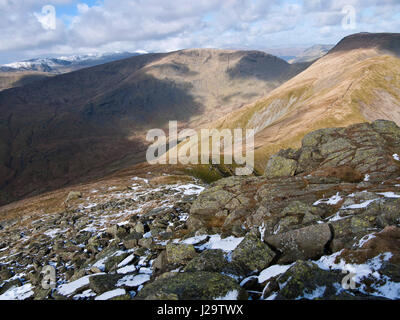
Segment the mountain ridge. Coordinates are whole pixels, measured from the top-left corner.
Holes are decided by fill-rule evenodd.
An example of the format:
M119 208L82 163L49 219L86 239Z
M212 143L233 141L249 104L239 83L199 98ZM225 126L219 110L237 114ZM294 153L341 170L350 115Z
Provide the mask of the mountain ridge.
M90 171L97 171L96 176L143 160L147 143L144 139L147 130L155 128L165 128L169 120L178 120L181 127L198 128L231 111L241 107L246 102L260 98L309 65L291 65L280 59L262 52L201 49L193 49L167 53L142 55L80 70L37 81L23 87L13 88L0 92L0 164L2 203L11 201L31 192L42 192L48 188L55 188L73 181L78 181ZM15 191L5 194L5 188Z

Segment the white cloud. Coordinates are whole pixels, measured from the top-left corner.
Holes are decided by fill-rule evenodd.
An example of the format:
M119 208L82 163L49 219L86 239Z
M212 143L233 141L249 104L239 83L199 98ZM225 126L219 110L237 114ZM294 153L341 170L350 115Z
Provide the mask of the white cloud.
M83 0L0 0L0 59L11 61L21 56L28 57L45 54L62 54L122 50L168 51L192 47L244 48L259 49L279 46L284 47L313 44L318 42L333 43L349 33L362 31L377 32L396 32L400 25L395 16L396 12L400 12L400 0L273 0L269 1L261 0L198 0L194 1L182 0L103 0L92 6L85 4ZM48 4L76 6L76 15L69 17L57 15L56 30L43 27L43 22L34 13L40 13L43 6ZM357 15L357 30L348 31L341 29L342 10L345 5L351 5L355 7Z

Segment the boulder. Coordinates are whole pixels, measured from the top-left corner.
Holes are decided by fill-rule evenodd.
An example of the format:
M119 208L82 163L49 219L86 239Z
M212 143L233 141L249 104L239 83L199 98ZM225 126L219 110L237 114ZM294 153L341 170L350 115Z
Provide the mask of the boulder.
M332 237L331 230L328 224L320 224L314 225L300 229L294 230L281 234L273 235L266 238L265 242L273 248L282 253L278 260L278 263L283 264L288 264L298 260L312 259L321 257L324 253L326 247L330 242Z
M232 253L231 260L232 258L232 263L236 266L239 272L237 273L245 275L259 271L260 271L268 267L273 260L276 255L274 251L266 244L260 240L260 236L253 233L248 233L245 238Z
M222 274L213 272L185 272L166 277L161 277L150 284L144 286L144 287L138 294L137 299L161 299L170 298L182 300L213 300L226 297L236 300L246 299L247 296L243 289L231 278Z
M338 293L338 288L341 288L341 283L344 276L340 271L329 271L320 269L314 262L298 261L283 274L278 277L275 283L269 283L264 293L266 297L272 294L272 289L278 289L278 291L275 300L311 300L330 299L332 296L340 299L355 299L350 293L342 292Z
M226 267L227 261L224 254L223 250L206 250L199 255L193 259L187 264L185 268L185 272L205 271L212 272L221 272Z
M90 277L89 282L89 288L98 294L101 294L116 289L116 285L119 279L120 280L123 276L124 275L114 274L105 274L101 275L97 275Z
M194 246L189 244L177 244L169 243L166 247L166 254L168 262L172 264L185 264L196 256L196 252Z
M65 203L69 203L68 202L82 198L82 193L78 191L73 191L69 192L69 193L66 198Z
M297 160L287 159L283 157L275 155L276 156L272 156L268 162L265 172L265 176L270 179L285 177L294 176L295 173L297 168Z

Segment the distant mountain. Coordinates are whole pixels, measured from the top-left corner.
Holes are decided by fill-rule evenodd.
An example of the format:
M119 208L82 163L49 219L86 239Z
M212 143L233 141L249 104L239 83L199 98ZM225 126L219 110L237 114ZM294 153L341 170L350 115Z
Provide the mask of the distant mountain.
M21 71L35 71L51 73L63 73L110 62L135 56L145 53L143 50L139 52L131 53L130 52L97 54L76 55L70 56L64 56L56 58L38 58L17 62L7 64L0 66L0 71L6 72Z
M288 60L291 63L296 63L311 62L316 60L322 57L328 53L334 46L335 45L322 45L318 44L320 45L315 45L305 50L300 54L299 55Z
M329 127L342 127L357 123L372 121L379 119L391 120L400 125L400 33L394 34L375 34L361 33L344 38L326 55L315 62L308 68L273 91L265 98L259 100L227 115L214 125L218 128L252 128L256 130L255 142L256 146L256 167L260 173L264 172L266 163L271 155L283 148L296 148L300 146L301 140L306 134L314 130Z
M169 53L141 55L72 72L37 81L21 87L0 91L0 205L27 196L105 174L145 160L145 154L148 144L144 138L148 130L154 128L166 128L169 120L178 120L181 127L199 128L247 104L266 96L274 89L306 68L308 64L290 64L283 60L263 52L201 49L193 49Z

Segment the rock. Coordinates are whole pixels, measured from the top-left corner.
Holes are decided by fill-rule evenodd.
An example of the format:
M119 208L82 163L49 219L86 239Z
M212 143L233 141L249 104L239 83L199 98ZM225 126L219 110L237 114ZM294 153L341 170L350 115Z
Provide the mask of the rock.
M6 292L10 289L14 287L20 287L22 285L20 280L19 279L15 279L4 283L0 288L0 295L4 294Z
M255 272L260 271L268 267L273 260L276 255L272 249L266 244L260 240L260 236L252 233L248 233L245 238L232 253L231 260L232 258L232 262L238 270L238 273L244 275Z
M248 298L246 294L240 286L231 278L218 273L206 272L188 272L186 273L177 273L171 277L159 278L152 283L144 286L144 288L138 294L137 299L153 299L154 297L158 297L162 298L171 297L181 300L212 300L224 297L230 294L229 297L239 299L239 300Z
M233 194L223 189L219 186L215 186L217 187L213 187L202 193L202 197L199 197L193 204L189 212L193 215L205 215L209 216L214 214L221 210L234 196Z
M276 298L278 300L312 299L320 299L324 298L328 299L332 296L337 296L338 288L341 288L341 283L344 276L340 271L328 271L320 269L314 262L297 261L290 269L280 276L277 280L279 291ZM266 292L266 296L272 292ZM342 293L342 297L347 296ZM349 298L352 295L348 294Z
M371 232L379 230L389 226L397 225L400 221L400 199L386 199L373 202L366 208L357 209L352 211L353 216L342 220L331 222L335 237L332 242L331 247L332 252L336 252L345 248L350 249L360 239ZM368 193L364 197L369 198Z
M194 246L189 244L175 244L169 243L166 247L166 253L168 262L172 264L185 264L196 256L196 252Z
M124 237L123 241L123 245L124 245L126 249L132 249L138 246L138 241L143 238L143 234L135 232L132 232L125 237Z
M145 233L145 228L143 223L141 222L137 222L134 228L134 230L136 233L143 234Z
M144 248L149 249L152 247L153 243L154 242L152 238L143 238L138 241L138 245Z
M127 232L125 228L117 225L114 225L110 227L105 231L110 234L114 237L120 238L120 239L125 237L127 234Z
M158 217L163 217L169 213L173 212L173 209L168 207L159 207L161 208L156 208L151 210L144 215L143 218L144 219L154 220L155 219Z
M302 260L319 258L324 254L324 250L331 240L332 236L330 228L328 224L319 224L288 232L267 237L264 241L269 245L282 253L278 260L278 264L289 264L297 260Z
M376 257L383 253L391 253L390 263L398 265L400 268L400 228L394 226L390 226L379 232L371 233L367 235L350 249L344 249L338 257L336 261L343 260L347 263L356 264L365 264L367 261Z
M287 159L276 155L277 156L272 156L268 162L265 172L265 176L270 179L285 177L294 176L295 173L297 168L297 161L291 159Z
M52 289L43 289L43 288L39 286L35 288L34 293L34 300L43 300L48 299L51 295Z
M221 250L206 250L199 255L193 259L187 264L185 268L185 272L205 271L212 272L222 272L226 266L227 262L225 258L224 252Z
M116 289L116 285L119 279L120 280L123 276L124 275L114 274L105 274L101 275L97 275L90 277L89 282L89 288L98 294L101 294Z
M66 198L65 203L69 203L68 202L82 198L82 193L78 191L71 191Z
M105 270L109 272L112 271L116 270L119 263L123 261L129 254L130 253L122 253L124 254L114 255L107 259L105 263L104 262L105 268Z
M168 264L167 254L165 250L161 252L154 261L152 266L154 270L165 270L165 269Z
M11 270L5 267L0 270L0 281L5 281L9 279L13 276L13 274Z

